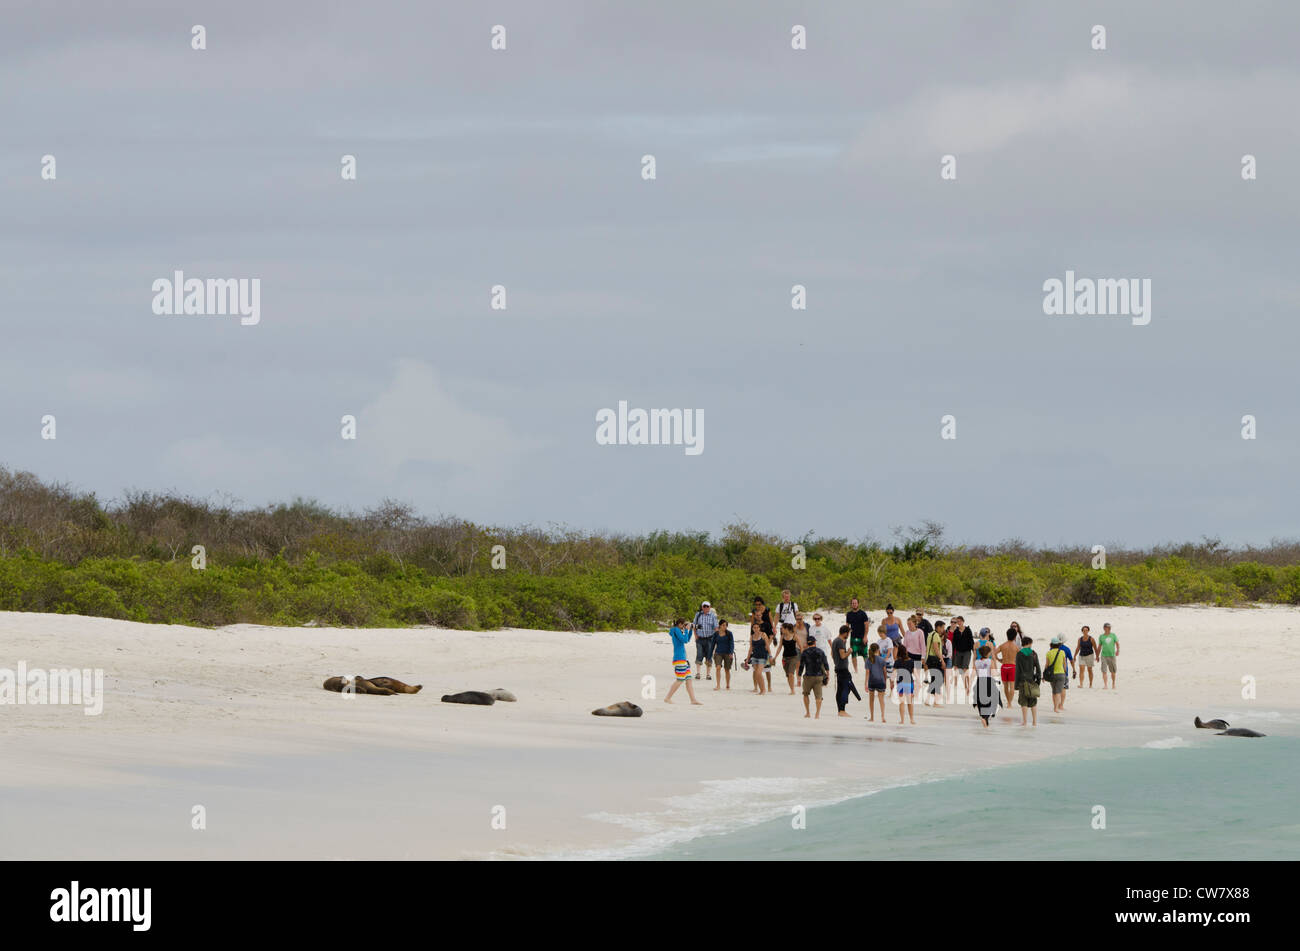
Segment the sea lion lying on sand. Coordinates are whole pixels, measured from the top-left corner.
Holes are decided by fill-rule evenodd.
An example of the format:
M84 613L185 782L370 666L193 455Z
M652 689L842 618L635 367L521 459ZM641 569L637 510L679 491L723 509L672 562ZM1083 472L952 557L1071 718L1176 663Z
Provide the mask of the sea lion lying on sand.
M495 699L491 694L480 691L466 691L455 694L441 696L441 702L477 705L491 705L495 703Z
M495 700L507 702L516 702L517 698L509 691L503 688L496 688L488 692Z
M591 711L594 716L619 717L641 717L644 713L639 706L629 701L622 701Z
M1267 735L1245 728L1233 728L1217 733L1216 735L1223 735L1249 737L1263 737Z
M422 690L422 685L409 685L394 678L380 676L380 677L365 678L358 675L352 678L337 676L328 678L323 684L323 688L332 692L380 695L394 695L400 693L414 694Z
M1198 715L1194 720L1195 727L1205 729L1212 729L1223 730L1228 729L1229 725L1224 719L1212 719L1208 721L1202 721Z

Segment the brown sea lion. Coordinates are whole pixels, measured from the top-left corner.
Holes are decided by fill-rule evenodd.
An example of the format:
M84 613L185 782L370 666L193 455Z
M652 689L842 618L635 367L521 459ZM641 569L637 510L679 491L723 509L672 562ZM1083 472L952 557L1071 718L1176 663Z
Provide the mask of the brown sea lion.
M324 689L334 692L390 696L399 693L417 693L423 685L411 686L392 678L385 677L365 678L358 675L350 678L338 676L328 678L323 684Z
M1208 721L1202 721L1198 715L1194 720L1195 727L1205 729L1215 729L1224 730L1228 728L1229 724L1224 719L1212 719Z
M441 696L441 702L475 705L491 705L496 702L494 697L487 693L480 691L465 691L455 694Z
M397 693L413 694L418 692L422 689L422 685L410 685L394 678L386 677L371 677L366 679L371 685L391 690Z
M593 710L592 714L596 716L619 717L641 717L644 713L639 706L629 701L623 701Z

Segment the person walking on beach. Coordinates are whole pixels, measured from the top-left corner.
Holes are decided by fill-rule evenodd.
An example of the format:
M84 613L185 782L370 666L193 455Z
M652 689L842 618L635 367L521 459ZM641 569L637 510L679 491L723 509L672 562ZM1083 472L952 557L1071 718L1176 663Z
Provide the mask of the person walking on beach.
M1022 726L1028 726L1028 713L1032 710L1033 726L1037 726L1037 714L1036 707L1041 688L1041 668L1038 656L1032 649L1032 638L1022 637L1023 646L1016 652L1015 670L1016 684L1018 692L1018 700L1022 713Z
M726 684L726 689L730 691L731 683L731 672L735 663L735 642L734 637L729 628L729 624L725 619L718 622L714 655L716 671L719 675L715 684L715 691L722 689L723 674L725 670Z
M1014 638L1016 648L1019 649L1022 645L1023 633L1018 622L1012 621L1007 632L1009 638Z
M998 684L993 675L993 662L992 658L993 648L990 643L982 643L978 650L978 655L974 662L975 672L974 705L983 722L983 727L988 728L990 718L996 715L997 709L1000 704L1000 696Z
M790 590L785 588L781 594L781 601L778 605L778 615L777 622L783 625L787 623L794 625L799 611L797 603L793 602Z
M694 693L690 666L686 654L686 646L693 634L683 618L677 618L669 631L673 646L673 661L675 680L664 699L666 703L671 703L671 698L684 683L692 705L701 705Z
M886 674L886 659L879 642L870 645L866 661L869 710L868 720L874 721L874 711L878 701L881 711L881 722L885 721L885 695L888 685ZM892 645L888 638L884 636L883 640Z
M761 695L771 688L764 689L764 676L766 665L769 655L769 643L767 635L763 632L759 621L751 622L749 652L745 660L745 667L752 669L755 686L753 692Z
M919 618L909 618L907 628L902 637L902 646L907 654L914 664L918 664L922 661L926 648L926 639L928 635L919 628ZM895 665L897 670L897 659Z
M1081 628L1081 635L1076 645L1076 667L1078 675L1079 686L1082 687L1083 675L1086 668L1090 688L1094 687L1094 669L1097 653L1097 641L1091 636L1089 626L1085 625Z
M1066 657L1066 671L1067 675L1063 685L1063 689L1060 700L1060 710L1063 712L1070 687L1070 678L1073 672L1076 670L1075 657L1074 653L1066 643L1065 635L1061 635L1059 647L1064 653Z
M846 708L850 691L860 702L862 698L855 686L849 664L850 652L849 639L852 628L846 624L841 626L839 636L832 642L832 654L836 678L836 700L838 715L842 717L851 717Z
M715 638L718 625L718 615L713 612L710 602L706 600L701 605L692 623L696 644L696 664L695 679L700 679L700 668L704 668L708 679L712 680L713 659L716 647Z
M798 649L801 653L806 647L811 630L806 623L802 612L796 612L796 618L794 628ZM796 687L802 687L802 677L798 676L796 683Z
M755 613L769 648L769 656L765 658L764 671L766 679L767 691L771 693L771 671L770 662L775 652L776 635L770 611L761 597L756 597L754 601Z
M878 638L873 645L877 648L884 663L887 688L892 691L894 678L894 659L896 647L902 640L901 631L897 642L891 639L885 631L883 623L878 630Z
M895 669L900 717L900 724L904 723L904 706L913 726L915 724L913 703L915 688L914 677L916 662L905 646L901 645L895 649Z
M869 620L867 613L859 608L859 598L853 597L850 602L850 609L846 615L845 622L849 625L851 630L849 644L852 657L852 667L855 674L857 671L857 658L864 655L865 651L866 631Z
M823 700L823 689L829 679L828 674L829 666L825 653L817 644L816 635L810 635L807 644L799 659L799 672L802 684L803 700L805 708L805 719L811 715L809 693L815 694L816 708L811 718L819 718Z
M933 626L929 620L925 618L925 611L919 608L915 610L914 615L916 617L918 626L926 638L933 632Z
M1119 651L1119 644L1118 637L1112 632L1110 623L1104 623L1103 628L1103 633L1099 639L1101 669L1103 680L1103 689L1107 689L1107 678L1109 673L1110 689L1117 689L1117 659Z
M780 646L782 654L782 666L788 682L791 696L795 694L795 684L799 669L799 647L793 622L782 623Z
M895 613L895 607L891 604L886 605L886 612L885 616L882 620L885 630L885 634L892 640L896 640L903 635L903 626L901 620Z
M815 636L816 640L819 645L828 645L833 638L830 633L823 625L823 616L819 613L814 613L813 618L813 627L809 632L809 636Z
M925 666L928 684L928 693L931 698L930 705L941 705L942 701L941 692L944 685L944 650L946 642L945 622L937 621L933 632L928 636L925 661Z
M1053 713L1063 712L1065 685L1068 681L1069 671L1065 652L1062 648L1062 637L1056 636L1051 640L1049 649L1044 659L1045 678L1050 683L1052 690Z
M1004 692L1006 706L1011 707L1016 681L1016 653L1019 648L1017 640L1017 632L1013 629L1009 629L1006 634L1006 641L995 649L994 654L999 666L1000 677Z
M801 612L796 612L796 617L794 625L796 636L801 651L806 646L807 638L811 631L805 620L805 615Z
M953 689L956 690L956 679L959 675L963 682L963 689L968 697L971 689L970 674L970 668L975 646L973 632L966 626L964 618L958 615L951 639L952 651Z

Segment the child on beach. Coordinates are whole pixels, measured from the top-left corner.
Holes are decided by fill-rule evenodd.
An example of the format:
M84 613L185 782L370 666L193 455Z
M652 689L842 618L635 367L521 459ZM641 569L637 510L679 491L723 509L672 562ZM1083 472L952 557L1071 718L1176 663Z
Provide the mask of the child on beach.
M870 646L866 660L867 668L867 683L869 707L868 719L874 722L874 710L878 701L881 711L881 722L885 721L885 693L887 688L886 671L886 661L879 643L874 643ZM884 640L889 640L886 636Z
M878 629L878 639L873 646L877 648L885 665L885 674L888 689L892 690L894 677L894 659L896 642L889 637L885 631L885 627L882 623Z
M976 675L974 705L982 719L984 727L988 728L990 718L995 716L1000 702L1000 695L998 685L993 675L992 646L988 642L979 647L977 657L974 663Z
M915 662L905 645L899 645L895 652L895 668L899 709L900 713L900 724L904 723L904 705L913 725L915 725L913 706L914 688L914 668Z
M665 703L671 703L671 698L684 683L692 705L701 705L694 694L691 669L686 653L686 646L693 634L683 618L679 618L674 621L669 633L673 646L673 661L675 681L665 697Z

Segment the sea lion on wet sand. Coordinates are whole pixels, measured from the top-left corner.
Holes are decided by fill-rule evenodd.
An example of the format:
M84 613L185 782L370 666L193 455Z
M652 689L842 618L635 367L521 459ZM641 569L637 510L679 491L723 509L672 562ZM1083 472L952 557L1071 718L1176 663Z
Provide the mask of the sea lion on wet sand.
M1208 729L1225 730L1230 726L1224 719L1212 719L1208 721L1202 721L1198 715L1194 720L1195 727L1203 729Z
M411 687L399 681L384 677L369 679L357 675L353 677L336 676L328 678L322 685L324 689L333 692L390 696L399 693L417 693L421 686Z
M441 696L441 702L475 705L491 705L495 703L495 699L491 694L480 691L465 691L455 694Z
M622 701L591 711L594 716L619 717L641 717L644 713L639 706L629 701Z
M1215 734L1218 735L1239 736L1246 737L1263 737L1267 735L1245 728L1232 728Z
M495 700L507 702L516 702L517 698L509 691L503 688L496 688L488 692Z

